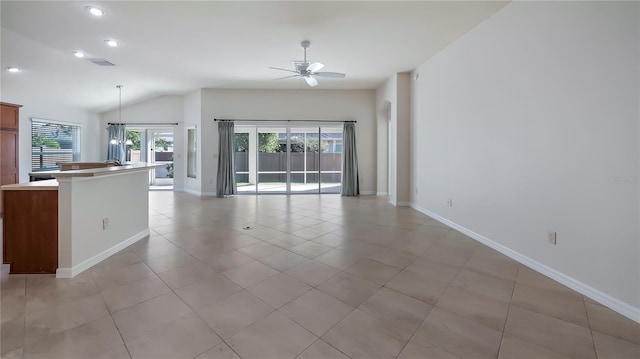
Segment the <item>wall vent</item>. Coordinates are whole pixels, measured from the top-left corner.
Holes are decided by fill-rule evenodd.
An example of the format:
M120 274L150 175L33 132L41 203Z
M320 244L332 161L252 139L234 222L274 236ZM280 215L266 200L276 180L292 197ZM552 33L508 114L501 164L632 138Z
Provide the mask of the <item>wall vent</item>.
M92 58L88 59L86 59L93 63L100 66L115 66L114 64L104 59Z

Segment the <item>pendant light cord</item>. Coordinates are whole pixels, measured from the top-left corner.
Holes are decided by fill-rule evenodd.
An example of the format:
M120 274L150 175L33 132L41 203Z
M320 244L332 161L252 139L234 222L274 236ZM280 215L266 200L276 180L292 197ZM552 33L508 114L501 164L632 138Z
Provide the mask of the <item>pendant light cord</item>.
M119 122L122 123L122 89L123 85L119 85L115 86L119 89Z

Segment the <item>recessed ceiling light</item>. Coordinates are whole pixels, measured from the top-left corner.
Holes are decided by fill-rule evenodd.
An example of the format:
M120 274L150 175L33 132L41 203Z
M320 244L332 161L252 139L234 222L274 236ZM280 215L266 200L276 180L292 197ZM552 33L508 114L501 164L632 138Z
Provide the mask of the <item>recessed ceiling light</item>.
M105 42L108 46L112 47L116 47L118 46L118 42L114 40L105 40Z
M5 69L9 72L16 73L23 71L20 68L16 67L8 67Z
M85 56L85 54L84 53L80 51L75 51L77 52L73 52L74 55L79 58L84 58Z
M100 17L104 15L104 12L100 9L91 6L87 6L86 8L88 12L97 17Z

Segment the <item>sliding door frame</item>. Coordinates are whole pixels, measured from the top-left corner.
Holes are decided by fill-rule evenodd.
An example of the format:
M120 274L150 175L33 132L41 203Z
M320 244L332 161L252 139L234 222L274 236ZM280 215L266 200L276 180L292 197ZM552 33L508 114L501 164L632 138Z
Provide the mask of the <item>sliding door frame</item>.
M288 195L293 194L338 194L341 192L324 192L322 189L322 127L342 126L343 121L321 121L317 122L313 121L273 121L273 125L265 125L258 121L254 122L246 121L249 123L236 126L236 133L248 133L249 137L253 134L255 137L255 141L249 141L255 143L255 148L250 147L246 149L247 152L255 151L255 190L251 191L238 191L238 194L256 195L273 194L284 194ZM260 143L259 136L260 132L260 128L281 128L285 130L286 138L286 179L284 192L260 192L260 153L259 149ZM301 128L305 129L312 128L317 129L318 143L317 172L313 172L317 177L317 188L315 192L296 191L292 191L292 166L291 162L292 151L291 132L297 128ZM304 173L307 170L306 165L308 151L305 143L303 155L304 167ZM248 178L251 177L251 169L252 165L250 160L251 156L247 153L249 161L249 171ZM341 160L344 152L339 151ZM340 177L342 177L342 168L340 171Z

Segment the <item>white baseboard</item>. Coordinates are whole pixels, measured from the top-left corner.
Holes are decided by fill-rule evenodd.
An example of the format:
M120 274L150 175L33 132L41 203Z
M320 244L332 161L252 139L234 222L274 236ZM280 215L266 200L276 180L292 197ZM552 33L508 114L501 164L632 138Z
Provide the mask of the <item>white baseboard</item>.
M200 192L200 196L217 196L217 193L215 192Z
M195 195L200 196L201 194L201 192L193 189L188 188L184 188L183 191L184 192Z
M401 207L402 206L411 206L411 202L396 202L395 206Z
M428 216L486 245L507 256L532 269L574 290L634 321L640 323L640 308L636 308L609 295L599 290L585 284L554 269L494 241L447 219L437 214L415 204L411 202L411 207Z
M376 192L376 195L379 196L387 196L388 194L388 192Z
M147 237L150 233L148 228L140 233L136 234L122 242L90 258L71 268L58 268L56 271L56 278L72 278L95 265L99 263L105 259L127 247L143 238Z
M374 191L360 191L360 195L374 195L377 193Z

